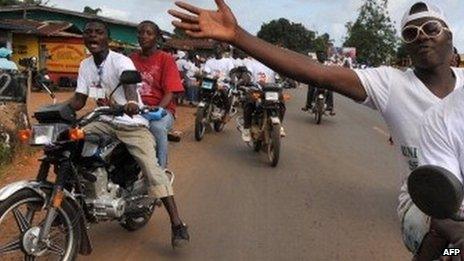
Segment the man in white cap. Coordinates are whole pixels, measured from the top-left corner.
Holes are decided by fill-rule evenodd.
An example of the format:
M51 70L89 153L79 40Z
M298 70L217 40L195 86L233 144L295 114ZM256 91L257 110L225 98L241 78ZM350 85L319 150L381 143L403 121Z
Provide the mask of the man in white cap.
M12 61L9 60L10 56L11 56L12 52L10 49L3 47L1 48L0 49L0 69L5 70L18 70L18 68L16 64Z
M175 3L181 8L191 13L189 14L173 10L168 12L181 20L172 22L175 26L186 30L191 37L211 38L229 43L241 49L276 71L296 80L325 88L339 93L380 112L386 123L393 138L402 166L402 186L399 199L398 213L401 223L404 241L410 251L417 255L424 237L429 231L428 218L414 206L407 192L406 181L410 171L417 167L419 151L419 125L424 113L454 90L462 87L464 83L464 70L449 67L453 56L453 35L447 19L439 7L420 1L408 8L401 23L402 35L408 52L412 59L414 68L403 72L392 67L383 67L361 70L339 67L329 67L315 63L305 55L279 48L252 35L239 26L231 10L223 0L215 0L219 10L208 10L199 8L183 2Z

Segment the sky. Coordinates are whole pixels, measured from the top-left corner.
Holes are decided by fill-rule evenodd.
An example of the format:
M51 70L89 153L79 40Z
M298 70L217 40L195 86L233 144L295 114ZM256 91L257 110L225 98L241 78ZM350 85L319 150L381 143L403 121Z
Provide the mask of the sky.
M321 34L327 32L335 41L336 45L342 45L346 32L345 24L356 19L363 0L241 0L225 0L234 13L240 25L248 31L254 34L258 32L262 24L283 17L293 22L301 23L309 29ZM123 0L119 1L109 0L50 0L50 4L55 7L78 11L82 11L85 6L102 9L101 15L128 21L137 22L144 20L154 20L163 30L172 31L173 27L171 24L172 18L166 11L175 7L174 0ZM454 31L454 42L460 53L464 53L464 5L463 0L428 0L428 2L436 4L444 10ZM417 0L389 0L389 11L398 31L400 22L405 10ZM216 8L214 0L186 0L190 3L205 8Z

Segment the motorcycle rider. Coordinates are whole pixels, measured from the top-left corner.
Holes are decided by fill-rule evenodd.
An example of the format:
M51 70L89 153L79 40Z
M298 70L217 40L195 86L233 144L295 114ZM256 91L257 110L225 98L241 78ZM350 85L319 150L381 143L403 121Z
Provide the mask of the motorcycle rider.
M143 21L138 25L137 30L138 40L141 50L133 53L130 57L136 68L141 73L142 79L142 85L140 89L140 93L143 103L148 106L165 109L167 114L159 120L152 120L149 124L149 129L155 138L158 163L163 169L167 167L168 149L168 133L172 128L175 118L176 105L173 98L176 93L183 92L183 88L174 58L170 54L158 49L157 46L158 41L162 38L161 31L157 25L151 21Z
M161 199L171 219L172 231L172 247L178 247L184 245L190 240L186 225L180 219L174 198L173 189L170 180L163 169L159 167L153 159L156 158L155 143L153 136L147 128L148 124L147 120L138 114L139 108L142 104L135 85L125 85L116 90L121 73L126 70L135 70L135 66L129 58L121 54L109 50L109 44L110 30L102 20L89 20L84 27L83 34L84 44L92 55L82 61L79 68L78 83L74 94L69 103L72 108L77 111L84 107L88 97L95 99L98 105L108 105L112 103L124 106L125 115L118 117L103 116L97 121L91 123L84 128L86 133L103 134L108 135L118 139L125 144L129 152L136 160L150 184L149 191L150 196ZM112 101L108 100L108 96L113 91Z
M271 69L255 59L249 57L244 61L245 65L252 74L253 82L260 88L264 87L266 84L270 84L275 83L276 73ZM248 99L244 106L243 113L244 123L242 133L242 140L245 142L251 142L251 135L252 115L255 110L255 102ZM280 119L282 124L286 109L284 104L282 102L282 107L280 111ZM286 137L285 128L281 124L280 133L282 137Z
M453 34L446 17L439 7L420 1L415 3L407 9L401 23L402 36L408 52L412 58L414 69L403 71L387 66L376 68L354 70L342 67L329 67L314 63L308 57L289 50L284 50L251 35L239 26L231 10L223 0L215 0L219 10L208 10L199 8L183 2L175 2L178 6L193 14L188 14L170 9L170 14L181 20L172 22L175 26L186 30L188 35L194 37L211 38L227 42L247 52L271 68L296 80L325 88L339 93L380 112L388 126L394 139L397 152L402 159L402 185L399 200L398 214L402 224L403 238L410 252L417 253L427 230L427 225L423 222L424 216L412 202L407 192L406 181L410 171L417 167L419 150L419 128L420 120L426 111L456 89L463 86L464 70L450 67L453 51Z

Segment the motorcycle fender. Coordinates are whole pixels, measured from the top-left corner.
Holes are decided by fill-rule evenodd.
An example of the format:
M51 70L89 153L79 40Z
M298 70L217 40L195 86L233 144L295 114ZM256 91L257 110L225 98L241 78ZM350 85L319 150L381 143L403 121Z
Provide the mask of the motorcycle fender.
M281 123L279 118L275 116L271 117L270 118L270 119L273 125L276 125Z
M49 198L47 194L43 189L44 188L49 189L50 191L54 188L50 185L47 185L39 182L33 181L28 181L24 180L8 184L8 185L0 189L0 202L5 200L12 195L17 192L23 189L28 189L34 192L38 195L44 199L44 207L47 205ZM90 243L90 239L87 232L87 227L86 222L83 211L78 211L78 216L79 222L81 226L81 239L79 253L83 255L89 255L92 251L92 247ZM65 190L66 201L67 200L74 206L76 210L80 209L80 205L78 203L76 199L72 194Z
M206 105L206 103L204 102L199 102L198 107L204 108Z
M4 201L15 193L23 189L27 189L31 190L36 193L40 196L45 199L47 199L47 196L45 192L40 188L41 184L37 182L33 181L28 181L24 180L22 181L18 181L7 185L1 189L0 190L0 201Z

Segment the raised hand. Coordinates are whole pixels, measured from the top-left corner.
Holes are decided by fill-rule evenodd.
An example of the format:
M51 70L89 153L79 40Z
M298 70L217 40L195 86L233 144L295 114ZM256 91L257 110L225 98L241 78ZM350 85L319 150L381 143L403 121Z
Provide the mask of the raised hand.
M181 21L173 21L172 24L177 27L184 30L189 36L197 38L210 38L231 43L235 40L239 28L236 19L231 10L225 3L224 0L215 0L218 10L209 10L200 8L189 4L185 2L177 2L174 4L188 12L182 12L170 9L168 13L177 18Z

